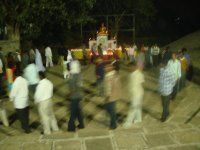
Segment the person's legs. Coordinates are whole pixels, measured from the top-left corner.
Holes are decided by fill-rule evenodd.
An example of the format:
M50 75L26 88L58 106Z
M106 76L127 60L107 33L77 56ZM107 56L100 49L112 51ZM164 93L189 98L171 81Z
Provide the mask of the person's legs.
M6 110L4 109L3 102L0 102L1 103L3 104L0 104L1 105L3 106L0 106L0 115L2 122L4 125L5 126L9 126L9 123L7 117Z
M75 120L77 116L77 111L78 103L76 99L71 99L70 112L71 113L70 118L68 124L68 131L75 131L75 127L76 129L75 124Z
M110 127L111 129L115 129L117 127L116 120L116 113L115 106L115 102L110 102L112 103L107 103L106 106L107 111L109 114L111 119L110 122Z
M20 109L16 109L18 118L20 120L22 129L24 129L26 133L30 133L29 120L29 116L28 118L29 114L29 107L25 107L27 108Z
M166 96L161 96L163 109L161 120L161 121L165 121L167 118L169 114L169 109L170 99L170 95Z
M133 98L131 102L131 107L129 109L125 122L123 125L124 128L127 128L131 126L135 117L134 114L135 116L134 104L133 106L134 100Z
M79 122L78 128L84 128L84 124L83 117L81 110L79 103L80 104L78 101L77 115L77 118Z
M173 91L171 95L172 95L172 100L174 100L177 94L178 86L178 81L176 81L176 83L174 87L173 86Z
M52 57L49 57L50 66L53 67L53 64Z
M48 101L50 100L46 100L41 102L38 104L38 109L41 120L41 123L43 127L44 133L45 134L49 134L51 133L50 126L50 119L48 113L49 113L49 109L48 105L49 107Z
M58 131L59 129L57 123L57 119L56 121L55 115L53 111L53 106L51 98L49 101L49 105L48 103L49 107L48 105L49 111L48 115L49 113L50 123L51 127L53 131Z

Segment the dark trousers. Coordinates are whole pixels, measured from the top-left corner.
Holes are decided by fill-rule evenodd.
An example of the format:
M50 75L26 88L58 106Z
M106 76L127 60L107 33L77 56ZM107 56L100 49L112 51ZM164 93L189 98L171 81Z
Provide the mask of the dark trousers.
M117 127L116 118L116 102L111 102L106 104L105 103L105 108L109 114L110 116L110 128L114 129L115 128Z
M153 55L153 66L156 67L158 66L159 60L158 61L159 57L158 55Z
M174 99L175 99L176 96L178 91L179 91L179 80L177 80L175 86L173 87L173 91L171 95L171 98Z
M79 123L78 127L82 128L84 127L83 118L79 104L80 102L80 98L71 98L70 111L71 112L70 119L68 123L68 131L75 131L76 125L75 127L75 122L76 118L78 119Z
M170 100L171 96L169 95L167 96L161 96L163 110L161 119L164 120L166 120L167 116L168 118L169 112L169 108Z
M29 85L29 90L32 95L34 95L36 90L36 88L38 84L32 84L34 85Z
M30 131L29 122L29 107L26 107L22 109L16 109L17 114L18 118L21 123L22 130L23 129L26 131Z
M186 83L186 72L184 71L181 72L180 85L180 89L178 90L181 90L185 87Z

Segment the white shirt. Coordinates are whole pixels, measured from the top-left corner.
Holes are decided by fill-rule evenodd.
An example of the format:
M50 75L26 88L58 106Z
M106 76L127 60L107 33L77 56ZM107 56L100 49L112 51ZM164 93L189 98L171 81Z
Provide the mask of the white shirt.
M42 101L50 99L53 95L53 85L51 81L45 78L46 79L42 79L39 83L36 89L35 96L34 94L35 103L38 103Z
M28 102L28 84L27 80L20 76L16 78L12 86L12 88L10 94L10 100L14 102L14 107L18 109L21 109L27 107L29 105Z
M24 70L24 76L28 81L30 85L33 85L38 83L39 82L39 78L37 69L36 65L32 63L33 64L29 64Z
M143 95L144 91L142 84L144 81L144 76L140 70L138 68L137 70L133 72L130 74L129 87L130 93L132 96Z
M52 57L52 52L50 47L46 47L45 50L45 56L48 57Z
M172 59L168 61L168 66L171 71L172 71L176 78L177 79L179 79L181 76L181 65L179 61L176 59L174 62Z
M128 51L128 55L131 56L133 56L134 52L134 47L129 47Z
M79 74L81 71L80 64L78 60L73 60L72 62L71 60L70 67L70 73L73 74Z

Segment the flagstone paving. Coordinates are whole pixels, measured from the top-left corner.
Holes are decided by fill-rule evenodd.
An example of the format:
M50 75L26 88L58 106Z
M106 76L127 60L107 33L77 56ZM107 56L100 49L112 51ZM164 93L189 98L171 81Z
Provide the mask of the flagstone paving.
M5 128L1 123L0 126L0 150L200 150L200 112L198 112L200 105L199 99L200 95L200 87L193 83L187 83L187 87L178 94L176 99L170 103L170 116L166 122L162 123L159 121L162 110L159 94L157 92L158 69L151 69L145 72L145 92L143 106L143 121L137 124L133 124L130 129L122 129L122 123L127 113L129 104L127 92L127 79L128 71L124 65L120 71L120 73L123 89L122 87L123 96L122 100L118 101L117 106L118 128L110 131L108 127L109 119L102 106L104 99L96 95L96 88L91 84L95 82L94 69L94 65L82 66L82 77L83 99L81 103L82 108L85 119L85 129L75 131L75 133L67 132L67 122L69 118L69 101L67 97L68 92L67 81L62 78L62 67L58 66L48 69L48 77L54 84L54 95L53 99L54 103L54 109L58 123L60 128L59 132L52 133L51 135L42 135L37 109L32 100L31 102L30 119L32 130L32 134L25 134L21 131L19 122L16 118L14 109L11 102L7 101L4 102L9 118L10 126Z

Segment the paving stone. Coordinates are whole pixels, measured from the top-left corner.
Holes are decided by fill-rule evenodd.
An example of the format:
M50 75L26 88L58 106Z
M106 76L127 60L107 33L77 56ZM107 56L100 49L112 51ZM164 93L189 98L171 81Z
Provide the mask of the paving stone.
M7 134L4 134L0 133L0 141L4 140L4 138L5 140L7 136L5 135Z
M190 143L200 143L200 131L198 130L189 130L191 131L180 132L176 132L172 133L172 134L176 140L183 144Z
M86 137L101 136L108 136L109 135L109 131L107 130L100 129L96 130L98 129L94 130L96 129L93 129L89 130L79 130L78 132L78 136L81 137Z
M144 130L148 133L154 133L167 132L172 131L177 129L178 128L174 125L166 123L160 123L162 122L158 123L156 126L155 124L152 126L148 126L144 127Z
M72 140L74 141L56 141L54 144L54 150L81 150L81 141L77 140Z
M20 143L28 142L32 141L30 142L38 141L40 137L40 134L33 134L35 133L28 134L22 133L21 135L13 136L8 136L8 138L3 142L6 143L18 143L19 142Z
M193 118L190 123L191 124L195 126L199 126L200 124L200 117L197 116ZM199 111L199 113L200 113L200 112Z
M114 132L114 139L116 142L119 149L126 149L139 148L143 148L147 145L146 144L142 135L141 133L140 135L141 129L136 130L132 129L129 130L125 130L117 131Z
M109 138L105 138L101 139L95 139L87 140L85 141L86 147L87 150L113 150L111 142L111 139Z
M174 147L170 147L166 150L200 150L200 145L192 145L190 146L180 146Z
M0 144L0 149L3 150L21 150L22 148L22 143L14 143L10 144L4 143L5 144Z
M44 139L52 140L63 139L67 139L74 138L75 134L74 132L66 132L58 131L56 134L56 132L49 135L45 135L41 138Z
M171 139L171 138L168 133L163 133L161 134L152 134L146 135L148 145L151 147L163 146L172 145L176 143Z
M44 143L35 142L37 143L25 143L23 146L23 150L51 150L52 149L51 146L52 148L52 143L47 142L47 143L42 142Z

